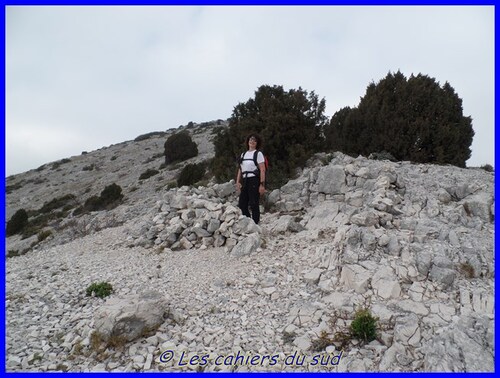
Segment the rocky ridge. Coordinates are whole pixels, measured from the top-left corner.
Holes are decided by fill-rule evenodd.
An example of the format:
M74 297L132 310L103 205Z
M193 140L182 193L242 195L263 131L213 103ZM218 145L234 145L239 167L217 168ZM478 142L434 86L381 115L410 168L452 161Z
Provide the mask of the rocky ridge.
M92 232L48 240L24 255L7 259L7 371L284 371L493 371L493 279L493 219L494 215L493 174L482 170L373 160L336 153L317 155L296 178L268 195L267 202L273 210L264 214L258 227L238 213L233 183L194 188L162 188L141 198L141 190L133 190L138 199L124 204L111 211L91 214L88 219L80 219ZM152 290L165 300L167 309L158 328L120 346L99 347L91 334L100 327L99 320L112 304L131 297L147 297ZM367 344L355 339L344 345L337 340L330 340L320 348L316 346L323 332L331 338L351 323L356 309L367 308L379 319L378 339ZM116 290L109 300L85 296L85 288L94 281L109 281Z

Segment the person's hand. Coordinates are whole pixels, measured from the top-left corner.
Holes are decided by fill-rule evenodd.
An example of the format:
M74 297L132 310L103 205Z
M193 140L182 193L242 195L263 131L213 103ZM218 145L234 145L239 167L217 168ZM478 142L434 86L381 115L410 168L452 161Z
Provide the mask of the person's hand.
M264 186L265 185L260 185L259 188L259 192L262 196L266 191L266 190Z
M238 193L239 192L241 191L241 187L242 187L241 183L237 182L235 185L236 185L236 189Z

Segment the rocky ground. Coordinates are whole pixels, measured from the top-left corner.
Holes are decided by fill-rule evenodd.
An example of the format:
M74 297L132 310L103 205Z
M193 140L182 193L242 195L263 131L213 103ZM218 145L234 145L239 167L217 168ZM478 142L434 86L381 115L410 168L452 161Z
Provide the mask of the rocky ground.
M339 153L317 156L297 178L267 197L274 211L265 213L259 228L234 211L236 197L231 183L206 187L156 190L147 200L125 203L112 211L94 213L73 223L83 231L79 234L69 227L25 254L6 259L7 371L366 371L494 371L493 329L494 227L493 174L486 171L352 158ZM111 282L115 304L136 294L140 298L153 292L164 300L165 311L159 327L131 341L112 346L98 344L92 333L103 330L98 323L103 317L113 327L108 300L86 296L85 289L93 282ZM343 344L341 334L347 332L357 310L367 308L377 319L377 339L367 343L352 337ZM21 241L11 237L11 246Z

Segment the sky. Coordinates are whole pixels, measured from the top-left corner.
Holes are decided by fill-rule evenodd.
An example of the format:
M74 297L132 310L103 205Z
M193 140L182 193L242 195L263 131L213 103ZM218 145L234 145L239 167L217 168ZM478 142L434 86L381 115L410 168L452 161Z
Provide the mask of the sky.
M5 47L5 75L6 121L5 130L6 176L24 172L51 162L133 139L145 133L163 131L193 122L197 123L229 118L235 106L252 98L260 85L281 85L285 90L302 88L325 99L328 118L345 106L356 107L371 82L377 83L389 73L400 71L407 77L421 73L435 79L441 86L448 82L463 101L463 115L472 117L475 134L467 166L494 165L494 6L127 6L7 6L6 10Z

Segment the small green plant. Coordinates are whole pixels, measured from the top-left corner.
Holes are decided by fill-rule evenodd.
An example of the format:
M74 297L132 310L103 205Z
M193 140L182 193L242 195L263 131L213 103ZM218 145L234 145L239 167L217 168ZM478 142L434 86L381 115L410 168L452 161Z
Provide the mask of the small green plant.
M378 318L372 316L368 309L363 309L356 312L354 319L351 324L350 328L352 336L359 339L370 342L376 338L377 322Z
M95 295L96 297L103 298L109 296L113 291L112 285L110 283L106 282L100 282L98 283L92 283L86 290L86 295L89 296Z
M52 231L48 230L44 230L44 231L39 232L37 236L38 240L38 242L41 242L46 239L50 236L52 235Z

